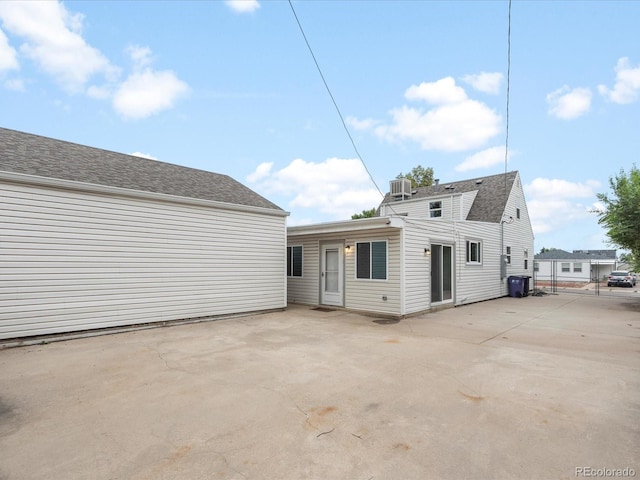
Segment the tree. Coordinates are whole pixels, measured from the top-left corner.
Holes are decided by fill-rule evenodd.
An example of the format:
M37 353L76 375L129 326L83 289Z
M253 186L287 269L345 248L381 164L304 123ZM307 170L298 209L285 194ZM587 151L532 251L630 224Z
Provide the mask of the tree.
M622 253L619 258L621 262L629 266L632 271L636 272L640 271L640 258L639 258L631 253Z
M606 229L611 244L630 251L630 253L634 259L640 259L640 170L634 165L628 175L621 169L619 174L608 179L612 194L598 193L597 197L605 208L596 212L599 218L598 223Z
M423 186L429 186L433 184L433 179L434 173L432 167L423 168L420 164L412 169L410 173L406 174L401 173L396 177L397 179L406 178L410 180L413 188ZM352 215L352 219L370 218L375 216L377 209L378 208L374 207Z
M401 173L395 178L406 178L411 180L412 187L431 186L433 183L434 172L432 167L423 168L420 164L412 169L410 173L406 174Z
M363 210L360 214L357 213L351 216L351 219L355 219L370 218L375 216L377 210L376 206L372 208L367 210Z

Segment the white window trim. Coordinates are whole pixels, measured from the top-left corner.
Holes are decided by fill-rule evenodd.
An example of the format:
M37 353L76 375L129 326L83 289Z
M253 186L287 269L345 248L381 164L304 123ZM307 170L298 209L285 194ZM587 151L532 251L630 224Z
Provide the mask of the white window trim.
M475 239L466 239L465 243L466 247L465 259L467 265L482 265L483 256L482 245L482 241ZM471 244L478 244L478 249L479 261L467 260L471 258Z
M291 271L292 275L289 275L287 270L287 278L304 278L304 245L287 245L287 250L291 249ZM300 247L301 251L300 264L300 269L301 275L293 275L294 268L293 257L293 248L297 248L295 247ZM289 262L289 255L287 252L287 262Z
M387 282L389 277L389 243L388 239L373 239L371 240L367 240L355 241L354 275L354 279L358 281L373 282ZM371 248L371 244L377 242L385 242L385 279L377 279L371 278L372 273L372 261L373 249ZM357 253L358 249L357 245L361 243L366 243L370 244L369 269L369 278L364 278L358 277L358 258Z
M432 218L442 218L442 209L443 211L442 204L442 200L435 200L429 202L429 217ZM433 207L432 205L434 204L438 204L441 206L437 207ZM439 215L435 215L435 211L440 213Z

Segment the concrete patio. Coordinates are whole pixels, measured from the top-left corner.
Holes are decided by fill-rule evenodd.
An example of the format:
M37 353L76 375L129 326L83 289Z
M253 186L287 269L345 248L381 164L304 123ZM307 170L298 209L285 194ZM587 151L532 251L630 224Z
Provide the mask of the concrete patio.
M466 479L568 479L582 476L586 469L631 469L640 476L640 300L565 294L517 299L506 298L450 309L396 322L339 311L324 312L294 305L286 311L72 340L0 350L0 479Z

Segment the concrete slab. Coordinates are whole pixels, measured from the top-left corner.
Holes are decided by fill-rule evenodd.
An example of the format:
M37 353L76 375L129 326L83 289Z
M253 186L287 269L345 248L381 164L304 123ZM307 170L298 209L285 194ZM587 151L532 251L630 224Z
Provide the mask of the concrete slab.
M519 298L506 298L437 312L392 323L343 311L321 312L297 305L283 312L0 350L0 478L5 479L364 479L485 479L568 479L582 476L576 469L630 469L640 476L640 301L570 295Z

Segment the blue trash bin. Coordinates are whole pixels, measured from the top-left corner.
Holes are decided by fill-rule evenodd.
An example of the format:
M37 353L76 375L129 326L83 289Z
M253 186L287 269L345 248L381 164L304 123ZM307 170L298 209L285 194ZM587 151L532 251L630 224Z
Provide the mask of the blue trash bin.
M520 298L526 295L525 290L525 278L520 276L509 276L508 278L509 296L517 298Z

